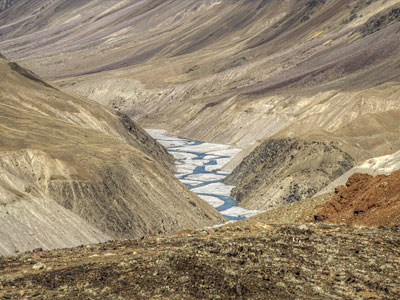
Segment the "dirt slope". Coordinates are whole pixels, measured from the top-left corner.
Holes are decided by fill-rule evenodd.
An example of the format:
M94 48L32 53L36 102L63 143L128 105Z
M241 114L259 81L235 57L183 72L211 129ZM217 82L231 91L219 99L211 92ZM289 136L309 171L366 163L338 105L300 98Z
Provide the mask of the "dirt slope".
M8 254L37 247L50 248L71 246L102 241L112 238L131 237L175 231L184 228L195 228L222 222L223 218L211 207L188 191L177 181L168 168L172 160L164 149L142 130L124 116L94 102L61 91L44 82L34 74L0 57L0 194L1 233L0 254Z
M0 15L2 33L0 48L11 58L19 61L47 79L59 79L57 83L103 103L117 107L146 126L165 128L193 138L249 146L258 139L268 137L292 124L300 131L299 120L313 119L312 126L331 131L365 114L388 111L397 106L399 74L399 30L398 14L399 2L395 0L358 1L277 1L213 1L209 0L195 1L67 1L31 1L18 1ZM394 99L384 103L381 99Z
M353 174L348 180L345 186L340 186L336 188L335 193L331 200L325 204L318 207L317 215L327 223L332 223L352 225L377 226L388 226L399 225L400 219L399 208L400 210L400 171L396 171L389 175L379 175L375 177L368 174Z

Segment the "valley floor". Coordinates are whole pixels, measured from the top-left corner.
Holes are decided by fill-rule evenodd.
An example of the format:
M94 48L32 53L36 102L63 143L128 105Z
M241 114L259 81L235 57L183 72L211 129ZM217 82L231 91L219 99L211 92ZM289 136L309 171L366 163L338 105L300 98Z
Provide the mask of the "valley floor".
M230 226L193 232L187 231L171 236L162 236L133 240L126 240L62 250L28 252L15 257L0 258L0 299L215 299L388 299L400 299L400 229L371 228L319 225L267 225L260 223L246 225L240 221Z
M261 211L254 210L250 210L237 206L237 203L230 196L231 191L234 187L221 182L229 173L220 169L242 150L231 145L202 142L185 138L180 138L172 135L165 130L147 129L148 133L161 144L165 147L168 152L173 155L176 160L176 169L175 176L193 192L209 204L214 207L224 216L232 220L240 220L257 214Z

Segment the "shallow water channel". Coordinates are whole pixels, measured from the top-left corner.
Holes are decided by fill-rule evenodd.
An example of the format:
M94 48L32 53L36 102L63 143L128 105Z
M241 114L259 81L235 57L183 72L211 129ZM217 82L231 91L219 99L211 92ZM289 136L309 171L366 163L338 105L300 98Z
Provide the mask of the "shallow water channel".
M174 156L176 165L176 171L175 176L193 192L221 212L221 214L230 219L235 220L243 219L258 213L258 211L248 210L237 206L237 204L229 195L234 186L226 185L220 181L230 173L219 170L237 154L242 150L231 145L207 143L194 140L176 137L163 130L147 129L148 133L161 144L165 147L168 152Z

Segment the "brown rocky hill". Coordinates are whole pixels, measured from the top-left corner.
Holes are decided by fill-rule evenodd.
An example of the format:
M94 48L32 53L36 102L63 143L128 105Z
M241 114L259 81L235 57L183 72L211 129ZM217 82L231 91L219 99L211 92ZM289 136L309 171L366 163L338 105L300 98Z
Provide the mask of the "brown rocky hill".
M95 102L62 91L46 83L35 74L0 57L0 237L0 254L9 254L39 247L47 248L67 247L125 237L132 237L176 231L185 228L195 228L220 223L223 219L218 212L184 188L168 169L172 162L171 158L161 146L125 116Z
M248 154L245 150L242 156L246 157L239 163L230 176L226 178L226 182L237 186L231 195L241 201L243 206L248 207L269 208L287 203L289 199L301 200L309 198L318 193L328 185L332 186L332 182L354 166L379 155L391 154L400 148L398 136L400 135L400 125L397 121L400 117L400 110L393 109L387 112L371 113L360 116L347 124L337 127L333 132L312 128L316 121L317 116L312 116L297 122L280 131L272 137L259 141L257 146ZM382 95L381 102L385 101ZM341 111L337 111L338 116Z
M327 223L368 226L391 226L400 224L400 171L396 171L389 175L379 175L375 177L368 174L353 174L348 180L345 186L340 186L336 188L334 196L325 204L317 207L317 218Z
M257 215L244 221L247 225L251 224L255 224L260 222L266 224L288 224L310 222L314 222L319 208L331 200L337 187L345 184L352 175L357 173L368 174L372 176L383 175L390 175L396 170L400 169L400 151L398 151L391 155L387 155L370 159L358 164L334 180L312 197L291 203L271 209L266 212ZM379 212L379 214L384 218L384 211Z

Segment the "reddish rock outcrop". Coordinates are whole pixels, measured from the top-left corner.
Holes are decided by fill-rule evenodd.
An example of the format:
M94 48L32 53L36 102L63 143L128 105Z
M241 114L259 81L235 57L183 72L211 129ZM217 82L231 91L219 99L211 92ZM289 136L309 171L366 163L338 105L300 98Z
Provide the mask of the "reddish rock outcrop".
M352 175L348 180L345 186L340 186L336 188L335 193L331 200L325 204L320 206L318 212L313 219L327 223L338 223L350 225L382 226L391 226L400 224L400 170L388 175L381 175L374 177L370 175L357 173Z

